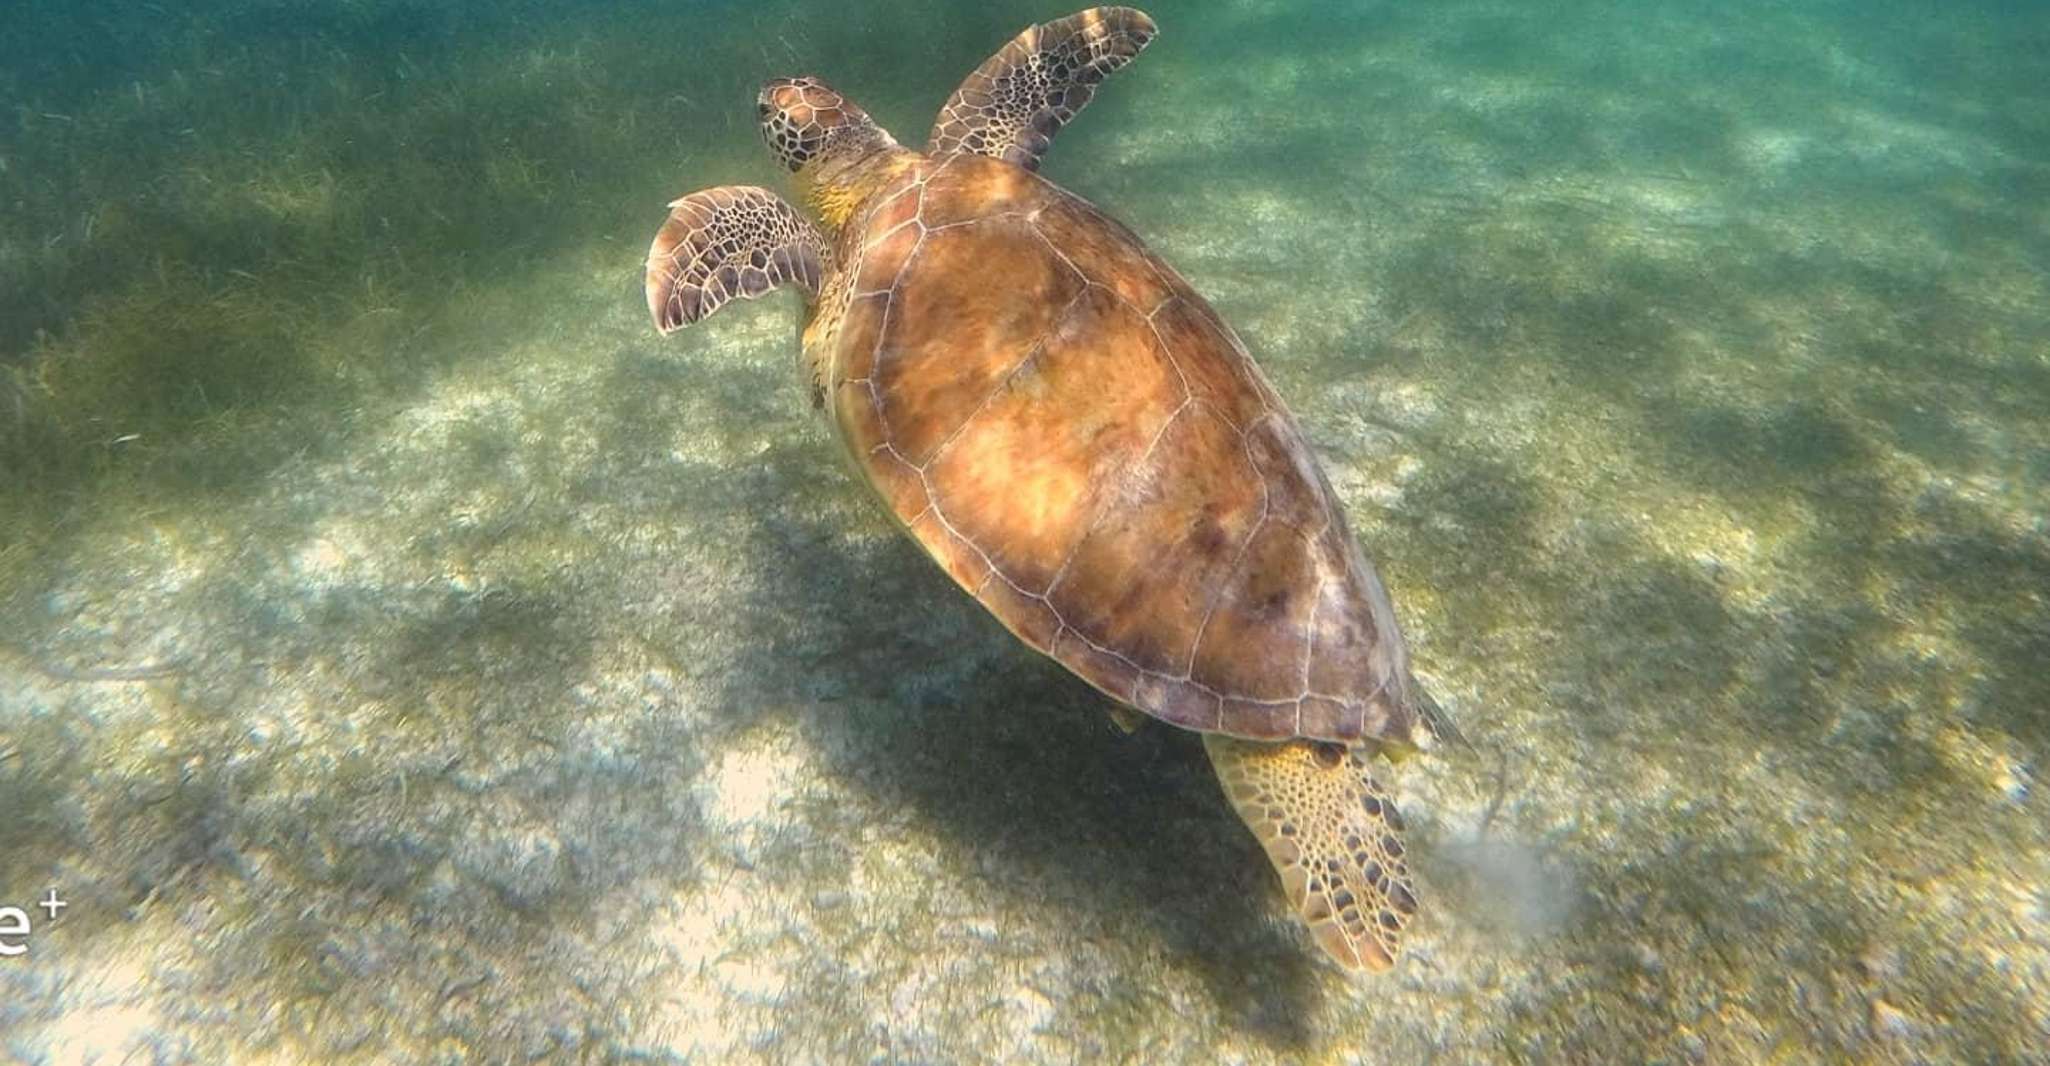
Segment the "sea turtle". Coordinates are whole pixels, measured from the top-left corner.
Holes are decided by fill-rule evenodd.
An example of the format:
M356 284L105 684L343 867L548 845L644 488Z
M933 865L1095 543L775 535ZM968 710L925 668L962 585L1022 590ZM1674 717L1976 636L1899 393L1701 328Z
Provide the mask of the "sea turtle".
M969 75L942 108L923 152L903 147L856 105L813 76L770 80L758 95L760 131L808 205L810 217L765 188L724 185L674 200L646 261L646 298L661 333L699 321L733 298L755 298L787 284L807 296L801 352L815 406L829 407L851 460L912 539L1017 636L1118 701L1121 725L1140 721L1127 707L1199 733L1233 807L1258 837L1319 946L1349 969L1387 970L1418 906L1400 842L1401 819L1368 760L1428 748L1435 736L1384 586L1361 552L1297 424L1230 328L1189 284L1127 228L1035 172L1052 136L1157 34L1152 19L1132 8L1100 7L1026 29Z

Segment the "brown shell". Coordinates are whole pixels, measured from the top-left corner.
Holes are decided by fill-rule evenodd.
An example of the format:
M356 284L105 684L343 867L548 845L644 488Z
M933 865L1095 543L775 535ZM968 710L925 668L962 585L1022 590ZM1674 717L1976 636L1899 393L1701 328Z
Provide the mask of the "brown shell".
M1406 651L1381 582L1361 554L1296 424L1227 326L1191 287L1120 224L1038 176L1003 161L960 155L924 162L862 206L842 238L841 268L820 314L841 314L822 357L834 413L854 460L922 547L1015 634L1113 697L1178 726L1251 738L1413 739L1416 717Z

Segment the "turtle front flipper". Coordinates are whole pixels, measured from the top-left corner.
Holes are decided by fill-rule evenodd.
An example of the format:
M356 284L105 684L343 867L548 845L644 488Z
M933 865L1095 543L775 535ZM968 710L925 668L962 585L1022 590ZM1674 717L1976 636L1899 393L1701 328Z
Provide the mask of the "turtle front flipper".
M1025 29L967 77L944 105L931 131L927 154L938 157L963 151L1003 159L1035 171L1053 135L1089 102L1099 80L1128 63L1158 32L1153 20L1141 11L1124 7L1099 7Z
M755 186L724 186L698 191L670 203L671 213L656 235L647 259L645 281L648 305L658 331L665 334L702 320L732 298L753 299L787 283L802 287L810 301L816 298L831 261L830 246L810 222L774 192Z
M1319 946L1348 969L1387 971L1399 954L1401 933L1418 908L1399 839L1402 822L1386 791L1369 774L1365 751L1312 741L1277 743L1244 741L1217 734L1204 735L1205 746L1228 798L1246 825L1253 830L1283 882L1288 898L1308 925Z

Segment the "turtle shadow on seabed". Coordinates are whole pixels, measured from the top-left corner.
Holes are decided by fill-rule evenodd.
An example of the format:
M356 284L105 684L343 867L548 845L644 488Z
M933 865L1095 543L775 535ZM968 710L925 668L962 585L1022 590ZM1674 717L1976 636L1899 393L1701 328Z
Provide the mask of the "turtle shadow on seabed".
M944 870L991 890L975 893L998 912L1007 931L1001 948L1039 956L1027 968L1050 963L1061 998L1099 997L1098 1010L1124 1008L1136 1023L1165 1007L1150 974L1102 967L1151 956L1197 975L1210 996L1243 1030L1280 1049L1309 1047L1318 998L1315 948L1297 933L1259 848L1227 806L1195 736L1156 724L1124 737L1105 715L1109 700L1021 645L870 509L853 531L801 502L753 516L747 555L772 561L756 569L755 609L729 618L740 660L727 665L720 705L746 716L773 702L795 707L799 730L817 747L828 771L945 842ZM799 485L836 485L835 496L863 491L839 471L830 440L795 440L763 459ZM1027 944L1014 944L1008 930L1020 921ZM947 959L918 962L943 971Z

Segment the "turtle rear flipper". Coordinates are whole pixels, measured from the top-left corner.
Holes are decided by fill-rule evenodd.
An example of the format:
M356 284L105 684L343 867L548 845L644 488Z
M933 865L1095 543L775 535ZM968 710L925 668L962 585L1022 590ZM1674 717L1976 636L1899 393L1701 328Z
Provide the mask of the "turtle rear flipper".
M1205 734L1205 747L1226 793L1241 819L1253 830L1281 878L1287 894L1323 950L1348 969L1388 970L1399 953L1401 932L1418 909L1399 838L1402 822L1388 794L1368 773L1366 751L1323 742L1299 741L1280 744L1244 741L1218 734Z
M671 213L656 235L647 259L645 281L648 305L658 331L665 334L702 320L732 298L753 299L786 284L797 284L814 300L830 265L831 250L816 228L789 204L770 190L752 186L724 186L698 191L670 203Z
M1035 171L1053 135L1089 102L1101 78L1127 64L1158 32L1150 17L1130 7L1100 7L1027 28L969 75L944 105L931 131L928 153L936 158L962 151L1006 160Z

